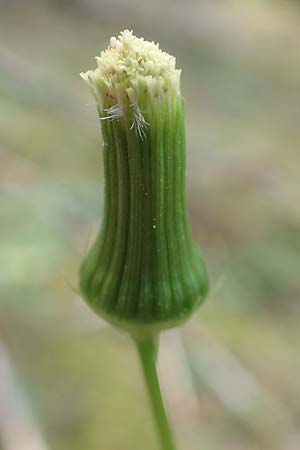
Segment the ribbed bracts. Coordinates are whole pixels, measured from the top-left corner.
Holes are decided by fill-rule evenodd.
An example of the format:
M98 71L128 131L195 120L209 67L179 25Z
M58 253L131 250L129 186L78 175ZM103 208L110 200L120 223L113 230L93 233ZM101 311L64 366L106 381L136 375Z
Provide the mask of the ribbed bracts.
M144 323L160 328L171 326L189 316L205 295L207 291L207 277L205 267L199 254L192 241L187 223L185 192L185 143L182 99L178 94L172 101L157 98L151 101L152 109L145 116L148 126L143 140L134 129L130 129L130 121L123 119L102 122L102 132L104 141L103 152L105 176L105 204L104 219L101 233L82 266L80 284L81 290L88 303L101 315L125 328Z

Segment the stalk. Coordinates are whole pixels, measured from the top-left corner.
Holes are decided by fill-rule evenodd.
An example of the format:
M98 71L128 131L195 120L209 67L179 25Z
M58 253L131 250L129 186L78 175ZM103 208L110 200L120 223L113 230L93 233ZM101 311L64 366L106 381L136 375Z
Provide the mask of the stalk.
M167 415L161 391L157 367L157 356L159 343L158 336L153 336L151 335L140 341L136 341L136 345L138 350L144 377L147 388L152 411L158 434L160 441L161 450L176 450L175 441L173 433Z

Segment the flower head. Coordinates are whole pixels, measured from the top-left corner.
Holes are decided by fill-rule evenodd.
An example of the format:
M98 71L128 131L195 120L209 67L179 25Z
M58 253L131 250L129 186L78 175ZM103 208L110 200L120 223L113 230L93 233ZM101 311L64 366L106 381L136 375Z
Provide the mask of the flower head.
M185 131L183 102L180 90L180 70L176 69L174 57L160 50L159 45L134 36L132 32L125 30L117 39L112 36L108 47L97 59L97 69L81 74L96 99L104 142L103 151L105 182L105 205L102 229L96 241L83 262L80 273L80 288L83 296L95 311L112 323L133 333L147 330L151 331L177 325L188 318L205 297L208 287L205 265L191 237L187 219L185 195Z

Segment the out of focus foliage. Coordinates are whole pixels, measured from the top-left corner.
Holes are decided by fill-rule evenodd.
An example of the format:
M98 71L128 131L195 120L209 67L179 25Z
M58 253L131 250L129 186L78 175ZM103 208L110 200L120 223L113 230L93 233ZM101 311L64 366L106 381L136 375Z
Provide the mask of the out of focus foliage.
M300 95L300 4L293 1L178 1L38 0L1 1L0 6L0 116L1 230L0 263L1 268L0 339L9 351L37 422L50 448L58 450L148 450L155 448L155 436L133 348L129 340L108 328L90 313L76 293L78 267L89 241L93 237L101 219L102 201L101 139L95 106L78 73L94 65L93 56L106 46L109 38L125 28L133 29L136 34L160 42L162 47L177 55L178 66L183 68L183 91L186 103L188 153L188 201L193 232L204 251L211 278L211 295L192 323L184 329L189 349L186 362L176 363L179 352L169 339L164 355L172 354L174 358L160 360L162 367L172 375L165 380L168 397L173 406L177 434L183 450L296 450L300 448L300 389L299 328L300 260L300 162L299 139ZM182 377L193 393L181 395Z

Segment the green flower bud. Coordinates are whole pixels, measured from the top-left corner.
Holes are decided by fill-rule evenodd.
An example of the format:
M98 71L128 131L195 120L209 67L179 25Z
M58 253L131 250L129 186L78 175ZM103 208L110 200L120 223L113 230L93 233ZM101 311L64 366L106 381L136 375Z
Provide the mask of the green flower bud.
M80 273L80 290L87 303L101 316L110 322L133 333L148 331L153 332L179 324L189 317L208 292L207 272L201 256L192 240L187 220L185 189L185 131L183 101L180 91L180 71L175 68L175 58L160 50L158 45L137 38L130 31L123 31L118 38L112 38L109 47L97 58L98 66L95 70L81 74L96 99L102 131L105 184L105 205L102 229L96 241L83 262Z

